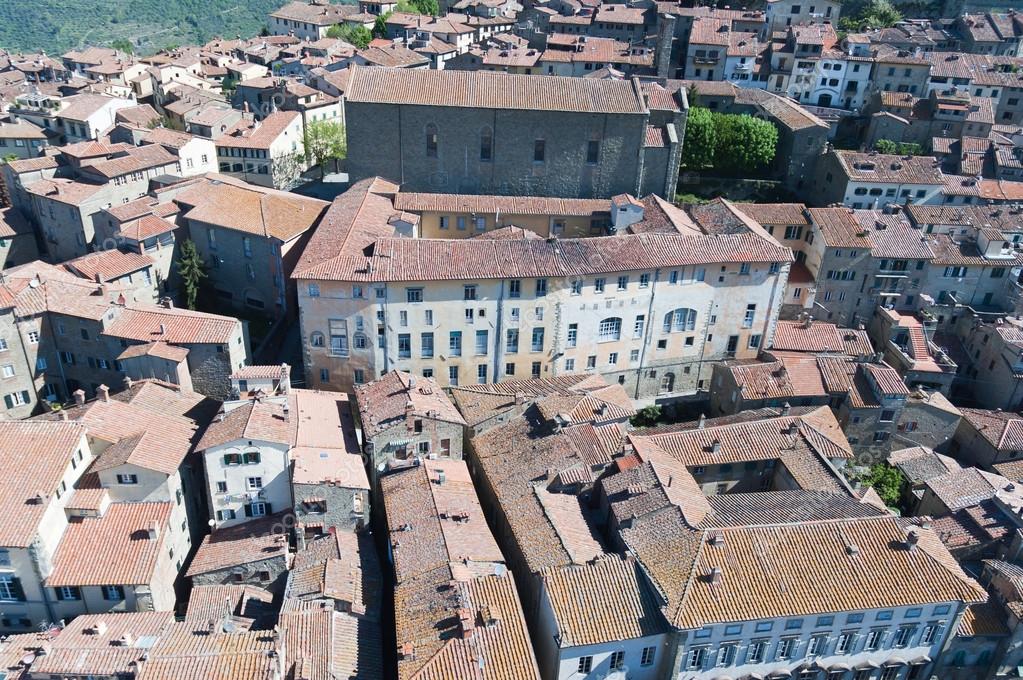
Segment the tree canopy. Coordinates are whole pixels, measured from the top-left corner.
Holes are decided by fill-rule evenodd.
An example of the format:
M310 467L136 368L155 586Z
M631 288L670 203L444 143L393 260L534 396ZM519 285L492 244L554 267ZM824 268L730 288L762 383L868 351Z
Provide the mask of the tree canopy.
M340 160L346 157L347 151L347 143L345 127L340 122L328 121L313 121L305 129L304 147L308 161L320 167L322 175L328 162Z
M181 277L185 295L185 302L188 309L195 311L203 280L207 277L206 266L194 242L190 238L182 242L178 264L178 272Z
M872 488L889 507L896 507L900 504L903 479L901 473L895 468L885 462L881 462L871 466L868 474L861 480L863 484Z
M682 151L682 163L687 169L696 170L707 168L733 173L753 173L767 168L774 159L778 140L778 130L772 123L746 114L723 114L700 107L690 108Z
M903 19L903 15L890 0L872 0L855 15L841 18L839 22L840 28L846 31L860 31L868 29L890 28Z
M716 147L716 134L714 117L709 109L697 107L691 109L686 124L685 135L682 153L682 162L688 169L698 169L713 166Z
M373 39L373 35L371 31L363 26L355 26L344 24L336 24L328 29L327 36L334 39L340 39L350 44L359 49L365 49Z
M925 151L920 143L904 142L896 142L886 139L880 139L875 142L874 149L880 153L903 155L924 155Z

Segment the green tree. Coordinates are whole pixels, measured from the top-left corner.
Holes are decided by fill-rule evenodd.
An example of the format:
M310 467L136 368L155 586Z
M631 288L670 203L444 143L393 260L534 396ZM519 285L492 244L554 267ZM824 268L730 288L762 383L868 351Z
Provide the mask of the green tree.
M778 130L772 123L746 114L715 114L715 136L716 148L713 167L726 171L747 173L760 171L767 167L774 159L778 140Z
M649 427L657 424L662 416L662 408L655 404L639 409L630 421L633 426L638 427Z
M439 5L438 0L399 0L396 6L396 11L405 13L427 15L435 15L439 14Z
M708 109L700 107L691 108L686 123L685 134L682 152L682 165L689 169L696 170L713 166L717 144L715 124L713 113Z
M123 39L116 39L111 42L111 47L126 54L131 55L134 53L134 45L130 40L121 38Z
M320 167L321 180L326 171L327 162L333 162L336 168L336 161L346 158L347 150L347 143L345 127L340 122L324 121L313 121L305 129L304 147L307 159L311 163Z
M372 32L363 26L354 26L343 24L336 24L328 29L327 36L331 38L343 40L359 49L366 49L373 38Z
M239 83L239 78L232 76L224 77L221 82L222 94L230 99L233 95Z
M385 38L387 35L387 21L394 12L389 11L376 18L372 32L373 38Z
M181 246L181 251L178 263L178 272L181 277L185 292L187 309L195 310L198 297L203 285L203 280L207 278L206 265L199 253L195 244L191 239L186 239Z
M889 28L902 20L903 16L890 0L872 0L855 15L848 17L843 17L839 22L839 28L845 31L861 31L867 29Z
M909 142L895 142L891 140L884 139L880 139L875 142L874 149L880 153L902 155L924 155L924 150L921 144Z
M864 485L872 488L889 507L896 507L900 504L903 481L901 473L895 468L885 462L881 462L871 466L867 475L861 480Z

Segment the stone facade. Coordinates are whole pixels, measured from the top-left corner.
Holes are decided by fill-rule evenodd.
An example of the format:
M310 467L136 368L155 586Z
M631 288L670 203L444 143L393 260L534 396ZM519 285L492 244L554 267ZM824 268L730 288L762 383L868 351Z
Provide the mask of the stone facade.
M406 190L451 193L537 195L571 197L610 197L620 193L674 195L672 157L657 146L655 152L647 147L649 115L636 83L633 96L636 105L627 110L560 111L537 109L522 102L503 105L419 105L381 101L373 93L362 96L350 86L346 106L349 171L353 181L376 175L400 182ZM549 76L515 76L484 72L457 72L458 76L470 75L480 79L479 88L501 88L500 78L550 79L550 87L567 87L584 79ZM407 71L422 74L422 88L447 88L456 86L438 78L435 71ZM681 147L686 111L676 114L671 151ZM365 73L379 69L356 69L353 80L372 78Z

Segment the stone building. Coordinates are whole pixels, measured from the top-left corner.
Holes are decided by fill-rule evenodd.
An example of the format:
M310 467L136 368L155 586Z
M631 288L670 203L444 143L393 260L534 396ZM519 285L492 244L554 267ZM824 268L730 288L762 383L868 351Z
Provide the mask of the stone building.
M623 384L632 395L647 396L705 390L712 363L725 358L752 358L772 339L791 255L788 250L728 202L718 200L704 210L705 227L660 198L616 197L611 222L614 236L541 240L509 227L488 231L478 238L453 240L402 238L411 216L394 208L395 184L376 178L359 182L332 204L292 276L297 280L306 369L311 385L347 390L396 369L434 379L443 387L525 377L544 378L584 371Z
M251 585L275 592L283 592L286 582L290 558L289 554L287 528L283 513L263 517L244 524L215 529L203 539L195 553L185 575L190 578L193 585Z
M40 401L67 402L79 388L89 397L96 394L101 384L120 386L126 377L134 379L157 378L209 396L225 398L230 390L230 374L245 364L249 353L247 327L237 319L176 308L170 303L163 305L138 303L128 299L129 290L112 284L100 284L78 277L64 269L36 261L5 272L6 281L0 288L6 291L0 315L0 364L4 365L1 389L7 411L25 417L32 413Z
M180 221L187 225L189 236L208 265L208 277L219 303L276 318L291 313L289 275L311 234L327 207L325 201L245 183L225 175L211 175L174 195L174 200L181 208Z
M674 196L688 104L681 98L678 111L667 124L654 126L638 81L542 76L521 76L484 71L444 71L354 67L345 96L350 176L356 181L374 176L385 177L412 191L606 198L622 193Z
M347 528L364 524L368 516L368 484L362 465L348 395L286 388L275 394L258 391L224 403L221 413L207 429L197 447L205 461L207 495L212 521L217 528L253 522L259 518L293 508L297 517L297 528L312 536L325 533L332 527Z
M392 463L403 465L417 458L450 458L458 460L462 458L463 429L466 423L437 381L398 371L390 371L377 380L355 387L364 451L374 479Z

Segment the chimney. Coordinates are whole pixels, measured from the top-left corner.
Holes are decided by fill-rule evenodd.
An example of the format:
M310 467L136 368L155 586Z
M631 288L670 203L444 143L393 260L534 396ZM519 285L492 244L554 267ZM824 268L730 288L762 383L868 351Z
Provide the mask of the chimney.
M106 384L102 384L97 387L97 395L100 400L104 402L110 402L109 393L109 388Z
M149 523L147 527L147 536L149 540L154 540L158 539L159 535L159 525L154 521Z
M915 549L918 543L920 538L919 533L914 529L910 529L907 533L905 542L908 549L911 551Z
M467 639L471 638L474 632L475 626L474 618L468 609L463 608L458 610L460 637L463 639Z
M69 420L67 412L63 410L61 410L59 414L59 417L61 421L67 421Z
M808 315L805 320L804 327L808 329L812 326L814 319L813 315Z
M793 436L797 434L798 430L798 424L796 421L792 421L788 426L787 430L787 434Z
M723 573L720 567L712 567L710 575L710 580L712 585L721 585L723 581Z
M129 376L126 375L123 380L123 385L126 390L130 390L133 386L133 379Z
M704 429L706 419L705 414L701 413L699 419L697 429Z
M524 404L525 400L525 393L521 391L517 391L514 396L514 400L515 405L520 406Z
M75 390L73 394L75 402L77 405L81 406L85 404L85 392L80 388Z
M709 539L710 544L714 546L723 546L725 541L723 532L719 530L714 531L710 532Z
M405 406L405 411L406 425L408 430L414 430L414 405L411 400L407 400Z
M446 475L445 471L441 469L437 471L437 481L438 485L444 485L446 481Z
M162 336L166 335L167 330L166 325L167 324L161 323L159 325L159 334Z
M711 445L711 453L716 454L720 452L721 442L716 438Z
M782 406L781 415L785 416L789 415L790 411L790 406L789 402L786 401Z
M168 296L161 299L161 303L164 308L169 309L174 309L174 304L172 298Z

